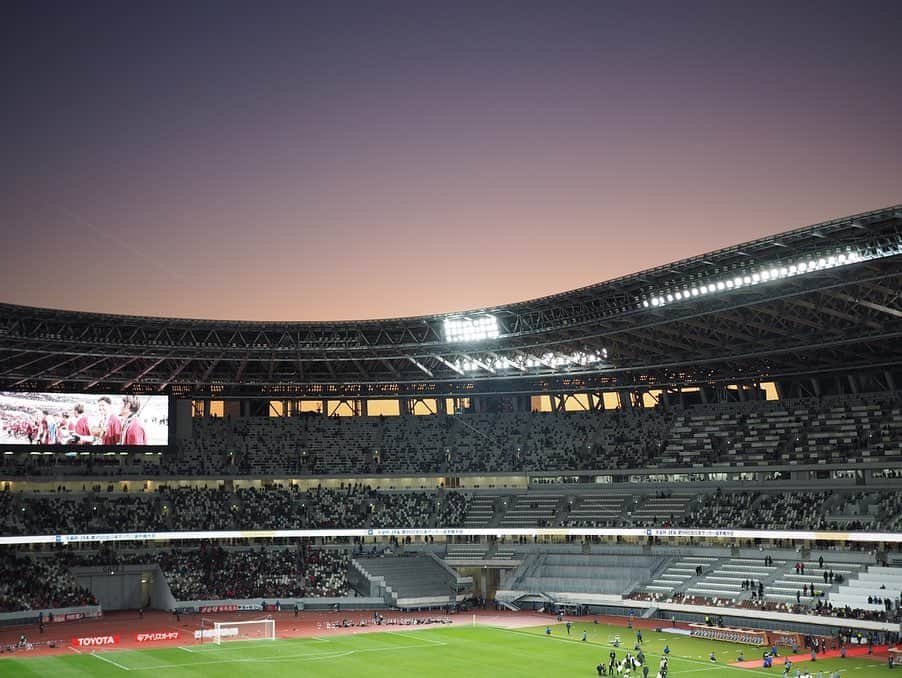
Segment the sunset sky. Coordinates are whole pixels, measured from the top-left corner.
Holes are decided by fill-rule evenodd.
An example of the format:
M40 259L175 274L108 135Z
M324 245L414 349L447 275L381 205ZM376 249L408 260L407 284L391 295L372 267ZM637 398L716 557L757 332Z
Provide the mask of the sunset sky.
M437 2L432 0L359 2L51 2L12 0L4 4L0 67L4 99L0 139L0 219L4 240L0 302L127 314L259 320L327 320L420 315L504 304L580 287L758 237L902 202L902 2L689 2Z

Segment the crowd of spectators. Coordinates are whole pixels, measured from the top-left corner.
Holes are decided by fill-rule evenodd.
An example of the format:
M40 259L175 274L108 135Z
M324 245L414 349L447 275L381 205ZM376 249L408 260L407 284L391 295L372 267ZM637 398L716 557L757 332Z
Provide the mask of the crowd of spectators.
M126 495L110 495L89 493L21 494L2 492L0 496L0 531L6 535L39 534L68 534L94 532L133 531L153 531L165 529L166 523L160 495L149 493Z
M880 494L877 498L877 504L878 508L877 513L879 517L876 523L871 529L877 529L889 531L898 531L902 530L902 493L896 492L892 492Z
M244 529L302 529L459 526L464 522L471 496L457 491L425 492L379 492L368 486L348 483L335 488L316 487L306 492L280 487L227 490L222 487L207 488L161 486L154 492L115 493L89 492L16 493L9 491L0 492L0 534L13 535Z
M692 406L621 409L611 411L463 413L452 415L385 417L344 417L316 415L277 417L196 418L192 422L192 435L161 456L130 454L109 457L17 454L0 456L0 467L5 475L80 473L211 476L382 473L519 472L698 467L719 464L766 467L776 464L845 463L902 460L902 407L899 393L860 399L755 402Z
M891 602L882 610L868 610L847 606L835 606L828 601L824 602L819 596L811 603L803 598L801 602L767 600L762 598L740 600L736 603L736 607L797 614L812 614L820 616L841 618L853 620L864 620L886 622L902 622L902 614L899 607L899 601Z
M747 522L751 506L761 494L757 492L724 492L718 489L714 494L700 495L685 514L674 521L676 527L696 527L700 528L731 525L738 527L743 526Z
M705 528L709 527L758 528L765 526L770 529L829 529L837 527L826 516L825 505L833 495L833 490L815 491L801 491L789 493L771 494L756 491L750 492L723 492L718 489L714 494L701 494L686 513L674 519L675 526Z
M163 511L172 530L204 529L209 530L226 530L235 528L235 515L238 511L233 494L220 487L209 489L204 488L184 487L173 488L163 486L160 491Z
M301 548L275 550L226 550L220 547L210 547L198 550L174 551L162 554L158 562L169 583L171 591L177 600L200 600L309 597L339 597L348 595L349 587L347 579L348 555L343 551L311 550Z
M303 492L296 487L275 486L233 490L222 487L159 487L154 491L124 493L94 489L82 492L56 491L43 493L0 491L0 535L16 535L205 530L373 528L384 527L458 527L465 524L474 494L455 490L417 491L379 491L367 485L348 483L333 487L318 486ZM839 490L783 492L743 491L702 491L694 497L686 492L671 500L683 508L675 515L660 498L638 494L629 501L600 500L596 494L586 498L561 496L556 506L542 504L546 511L535 519L534 526L587 527L678 527L703 528L840 529L858 523L864 531L902 526L902 501L894 490L873 490L863 500L858 492L845 495ZM865 500L869 507L869 520L853 523L851 518L839 521L830 513L830 504L844 510ZM506 512L529 507L531 494L526 492L508 497ZM507 515L504 511L494 518L504 522ZM658 505L662 507L660 513L647 508Z
M400 525L419 528L426 527L433 527L433 519L437 512L439 499L436 493L414 492L399 494L384 494L377 498L371 520L371 527L395 527Z
M33 558L26 556L21 557L9 550L0 551L0 612L14 612L26 610L40 610L93 605L98 603L90 591L78 585L66 566L55 558Z
M472 495L465 493L453 491L443 493L440 511L437 522L437 526L450 527L458 527L463 526L472 500Z
M291 548L253 548L233 549L205 543L198 548L135 551L125 552L104 548L89 554L68 550L57 553L48 563L60 573L74 566L158 564L166 578L176 600L207 600L260 598L321 597L341 597L349 594L347 571L350 559L347 551L342 549L314 549L303 543Z

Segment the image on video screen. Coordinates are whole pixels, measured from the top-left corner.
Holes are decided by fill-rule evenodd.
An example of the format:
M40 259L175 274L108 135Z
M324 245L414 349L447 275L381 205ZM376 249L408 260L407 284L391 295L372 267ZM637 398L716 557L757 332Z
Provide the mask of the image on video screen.
M12 444L50 446L121 446L166 445L168 441L168 396L134 396L118 394L81 394L0 392L0 444L8 445Z

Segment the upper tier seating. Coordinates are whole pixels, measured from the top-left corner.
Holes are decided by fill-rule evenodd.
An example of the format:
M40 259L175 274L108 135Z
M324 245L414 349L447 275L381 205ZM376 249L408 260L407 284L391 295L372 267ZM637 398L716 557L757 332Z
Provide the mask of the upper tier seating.
M191 437L161 456L130 453L108 457L27 454L28 446L9 447L13 454L0 455L0 476L87 474L103 476L138 475L249 476L313 474L317 475L486 473L685 468L725 465L740 467L810 464L848 464L902 460L902 394L897 392L856 398L733 403L665 409L661 407L609 412L511 412L399 417L251 417L194 419Z

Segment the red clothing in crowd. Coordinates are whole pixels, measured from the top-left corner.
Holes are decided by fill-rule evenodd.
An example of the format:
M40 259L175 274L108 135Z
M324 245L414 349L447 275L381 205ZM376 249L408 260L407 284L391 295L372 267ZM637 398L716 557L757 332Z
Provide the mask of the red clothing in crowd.
M128 445L146 445L146 438L145 431L141 423L136 419L130 419L125 425L125 430L123 440L123 444Z
M104 432L102 442L105 445L118 445L121 437L122 425L121 420L115 414L111 414L108 419Z
M90 438L91 434L88 422L88 417L83 413L78 420L75 426L75 433L81 436L86 436Z

